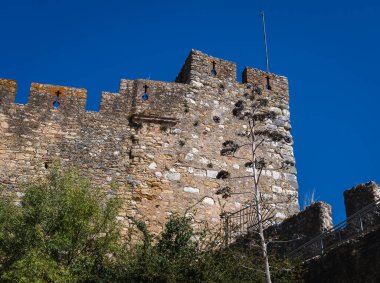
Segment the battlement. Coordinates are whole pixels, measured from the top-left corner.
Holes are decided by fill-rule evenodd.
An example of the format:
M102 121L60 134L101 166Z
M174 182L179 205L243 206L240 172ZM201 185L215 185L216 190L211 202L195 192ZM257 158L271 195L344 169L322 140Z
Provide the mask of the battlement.
M378 228L380 223L380 186L373 181L358 185L348 190L344 191L344 199L347 219L333 227L331 206L322 202L316 202L311 204L302 211L286 219L282 223L269 227L266 231L267 237L279 239L279 244L274 247L283 253L288 253L294 257L301 256L305 260L327 252L329 250L334 248L343 242Z
M244 84L251 84L255 86L260 88L265 91L272 92L282 93L288 96L288 81L286 77L266 72L258 69L252 68L247 66L244 70L242 76L242 80Z
M232 62L214 57L210 56L199 51L193 49L188 56L181 70L176 79L176 82L190 84L194 81L198 82L202 81L206 81L218 79L223 81L235 83L236 81L236 64Z
M32 83L29 96L28 104L32 106L40 108L41 110L55 108L59 108L67 111L68 110L74 111L77 110L85 110L86 103L87 99L87 90L82 88L75 88L62 86L50 85L46 84Z
M380 186L373 181L371 181L366 183L360 184L348 190L344 191L344 199L347 218L351 216L361 209L367 205L376 201L380 199Z
M4 105L6 104L13 103L16 95L17 89L17 83L15 80L1 79L0 80L0 105Z
M102 92L100 107L100 114L112 116L129 116L142 121L174 123L181 118L184 106L187 102L185 98L186 94L192 93L192 88L210 87L221 94L227 89L247 88L247 92L254 91L260 88L263 93L277 101L288 100L288 83L285 77L267 73L257 69L246 67L243 73L243 84L236 82L236 64L232 62L213 57L196 50L191 50L175 82L165 82L141 79L131 80L121 79L119 93ZM36 83L31 84L27 107L44 111L55 109L63 111L68 115L85 110L87 99L87 89ZM17 84L15 80L0 79L0 105L13 104L17 90Z

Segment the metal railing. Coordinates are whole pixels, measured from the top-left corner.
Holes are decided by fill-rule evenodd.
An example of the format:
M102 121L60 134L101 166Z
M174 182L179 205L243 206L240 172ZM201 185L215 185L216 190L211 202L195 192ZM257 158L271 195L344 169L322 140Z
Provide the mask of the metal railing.
M242 209L233 213L229 214L224 217L224 224L225 240L227 245L231 244L234 241L239 237L247 234L250 229L257 223L255 215L256 215L255 209L253 205L250 205Z
M249 234L255 231L258 231L258 220L257 215L256 208L254 204L250 204L240 210L233 213L228 214L224 216L224 226L225 240L226 246L240 239L242 239ZM264 228L266 228L273 224L272 220L273 216L273 208L269 209L263 209L262 214L263 224Z
M298 259L303 261L325 253L329 250L348 240L376 229L380 227L380 199L366 206L345 220L307 242L294 250L288 254L289 257Z

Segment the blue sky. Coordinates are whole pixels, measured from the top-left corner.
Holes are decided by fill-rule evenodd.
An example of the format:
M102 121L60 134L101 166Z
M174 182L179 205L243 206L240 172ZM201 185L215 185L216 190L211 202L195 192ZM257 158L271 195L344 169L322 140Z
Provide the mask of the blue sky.
M106 1L56 0L10 1L0 0L1 7L0 14L1 37L0 52L0 77L16 79L19 85L18 102L25 103L31 81L87 88L89 92L88 109L95 110L99 107L100 94L102 90L117 92L120 78L150 78L155 80L174 81L191 47L237 63L239 75L246 65L265 69L265 60L259 1L124 1L110 0ZM289 1L273 1L262 2L266 12L271 71L288 77L290 83L292 131L295 141L295 152L299 178L301 207L305 195L315 190L316 197L333 205L334 223L344 220L343 191L357 184L371 180L380 181L380 130L379 123L380 95L379 84L380 46L380 2L374 0L361 2L349 0Z

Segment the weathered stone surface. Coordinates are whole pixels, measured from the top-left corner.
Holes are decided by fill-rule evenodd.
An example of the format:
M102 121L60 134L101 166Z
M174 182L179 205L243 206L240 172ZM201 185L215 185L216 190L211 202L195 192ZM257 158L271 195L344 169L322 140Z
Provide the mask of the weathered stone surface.
M172 172L168 172L164 175L165 179L172 181L179 181L181 179L181 175L180 173Z
M207 170L207 177L211 178L216 179L218 172L219 171L211 170Z
M281 193L283 191L281 187L277 186L272 186L272 191L276 193Z
M188 193L199 194L199 189L191 187L184 187L184 188L183 190Z
M147 167L152 170L153 170L157 168L157 164L154 162L153 162Z
M194 173L194 176L202 177L206 177L206 170L199 169L195 169L193 175Z
M346 282L359 283L363 282L374 283L380 282L380 248L379 244L380 234L380 228L367 234L354 239L337 246L336 248L328 252L321 257L317 257L305 262L303 268L306 272L304 274L304 280L308 283L331 282Z
M351 216L367 205L374 202L380 198L380 187L374 182L372 181L367 183L361 184L352 188L348 190L344 191L344 197L346 213L347 217Z
M376 201L380 200L380 186L373 181L371 181L366 183L358 185L348 190L344 191L344 198L346 214L347 218L354 215L367 206L372 204ZM370 213L368 212L361 215L361 224L365 230L369 227L376 226L380 225L380 205L378 205L377 209L372 210ZM351 225L348 225L348 228L357 229L355 223Z
M265 231L268 238L279 240L279 244L271 247L277 250L283 253L287 253L321 233L328 230L333 227L331 206L322 202L317 202L312 204L299 213L287 218L281 223L270 227ZM275 214L278 217L283 219L287 216L280 211ZM285 241L282 245L281 241Z
M205 197L202 202L205 204L210 205L211 205L211 206L215 204L215 201L213 199L209 197Z
M237 193L251 190L251 180L233 179L227 180L215 179L220 170L227 170L233 177L248 175L244 162L220 154L223 142L230 139L242 144L244 138L236 135L247 130L247 125L233 115L232 111L236 102L257 87L262 90L262 97L269 99L268 107L264 110L278 113L280 122L270 122L268 126L290 137L289 102L287 78L248 67L244 70L242 84L236 81L236 64L222 60L192 49L175 82L163 82L148 80L121 80L119 93L103 92L99 112L85 111L87 93L85 89L81 89L33 83L30 90L29 100L26 105L13 104L17 88L16 81L0 79L0 182L10 189L20 190L16 182L32 180L46 174L52 161L59 160L64 168L76 166L97 185L107 188L115 181L120 187L119 195L123 198L125 205L120 214L125 220L127 215L143 218L153 232L160 232L168 215L176 212L181 213L194 204L202 206L195 216L204 221L218 220L222 209L231 212L237 210L251 199L251 195L237 194L225 199L216 194L217 190L228 185ZM294 167L277 171L266 170L262 180L262 188L266 195L286 198L289 193L297 195L296 171ZM286 159L294 162L292 142L281 141L264 145L265 157L277 165ZM286 205L276 207L276 213L288 216L298 212L298 201L294 199ZM209 201L197 203L206 196L213 200L214 204ZM271 85L270 91L266 87L268 77ZM53 107L58 98L59 104ZM214 66L216 74L211 73Z

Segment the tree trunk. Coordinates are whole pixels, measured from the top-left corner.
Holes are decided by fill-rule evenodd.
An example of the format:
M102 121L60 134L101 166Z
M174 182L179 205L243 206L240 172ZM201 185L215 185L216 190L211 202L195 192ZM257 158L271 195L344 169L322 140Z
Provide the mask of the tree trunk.
M264 231L263 222L262 220L260 200L260 191L257 184L256 183L254 184L255 188L255 192L256 212L258 221L259 231L260 240L262 253L263 254L264 266L265 270L266 280L267 283L271 283L271 279L269 262L267 250L267 246L265 242Z
M251 137L252 145L251 150L252 148L252 161L253 161L252 165L253 171L253 187L255 196L256 212L257 219L258 223L259 232L261 248L263 256L264 266L266 278L266 283L271 283L271 278L269 262L267 250L267 246L265 242L264 230L263 223L261 207L261 194L259 186L259 178L256 167L256 146L254 134L254 129L250 122Z

